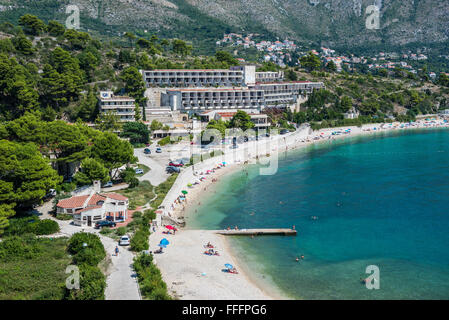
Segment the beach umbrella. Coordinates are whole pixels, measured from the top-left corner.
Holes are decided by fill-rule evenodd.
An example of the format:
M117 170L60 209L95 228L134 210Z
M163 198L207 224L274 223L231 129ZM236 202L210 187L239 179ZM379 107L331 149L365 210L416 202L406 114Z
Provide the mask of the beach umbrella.
M165 246L169 244L169 241L165 238L163 238L160 242L159 246L160 245L165 245Z
M170 225L166 225L168 226L164 226L168 229L171 230L176 229L172 226Z
M226 162L222 162L223 165L226 165Z
M189 193L185 190L180 191L185 195L186 194L187 194Z
M192 183L188 183L187 186L190 187L192 186Z
M233 269L233 266L231 264L227 263L226 262L225 267L229 269Z

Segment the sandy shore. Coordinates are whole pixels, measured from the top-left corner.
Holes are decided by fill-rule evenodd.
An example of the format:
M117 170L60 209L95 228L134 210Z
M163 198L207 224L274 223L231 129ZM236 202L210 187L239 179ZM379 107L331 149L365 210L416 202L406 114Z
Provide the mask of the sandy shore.
M269 294L253 279L244 274L244 270L232 254L228 242L224 236L218 235L211 231L182 229L174 235L161 234L165 227L161 227L150 236L150 250L154 250L161 239L165 237L171 242L162 254L157 254L153 257L161 270L164 279L172 295L181 299L232 300L288 299L272 286ZM449 127L448 123L441 121L418 121L412 125L397 123L391 125L373 124L356 127L331 128L311 132L310 128L304 128L293 133L287 135L270 138L268 147L260 147L268 141L248 142L243 148L235 149L223 156L209 159L192 167L184 169L167 195L163 203L164 209L162 214L175 219L184 218L187 212L194 212L196 206L201 205L201 198L207 197L210 192L214 192L214 184L224 175L241 168L246 163L256 163L256 157L261 158L277 153L305 147L311 144L357 136L374 134L391 131L434 127ZM209 241L215 245L221 256L205 256L203 245ZM237 267L239 274L229 274L222 271L225 263L230 263ZM189 191L184 201L177 201L182 189ZM205 177L203 181L191 188L187 187L187 183L192 183L201 177ZM216 170L218 163L226 161L226 166ZM331 134L338 131L343 133L336 135ZM214 170L207 175L206 170Z

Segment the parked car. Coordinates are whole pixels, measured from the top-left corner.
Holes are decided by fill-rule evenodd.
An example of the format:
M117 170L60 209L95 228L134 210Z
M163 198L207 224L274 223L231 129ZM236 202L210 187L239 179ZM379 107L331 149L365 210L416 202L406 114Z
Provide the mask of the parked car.
M168 165L169 166L178 167L182 167L184 164L181 162L176 162L170 161Z
M289 130L285 129L281 129L283 130L280 130L280 134L283 135L289 133Z
M125 235L121 237L119 241L119 245L124 246L130 245L130 240L129 236Z
M112 187L113 185L112 181L109 181L102 186L104 188L108 187Z
M144 150L144 154L151 154L151 150L149 148L145 148Z
M144 174L144 173L143 169L137 168L135 170L136 175L137 174Z
M157 148L156 149L156 153L162 153L162 149L159 147Z
M179 167L169 166L166 168L166 172L169 173L180 173L180 169Z
M98 229L105 227L115 227L116 225L116 223L112 221L104 220L102 221L100 221L95 224L95 228Z

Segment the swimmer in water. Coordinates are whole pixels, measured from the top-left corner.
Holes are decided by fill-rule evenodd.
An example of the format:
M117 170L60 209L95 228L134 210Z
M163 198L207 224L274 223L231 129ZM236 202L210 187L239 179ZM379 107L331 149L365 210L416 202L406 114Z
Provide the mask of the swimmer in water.
M299 262L299 258L297 256L295 260L297 262Z

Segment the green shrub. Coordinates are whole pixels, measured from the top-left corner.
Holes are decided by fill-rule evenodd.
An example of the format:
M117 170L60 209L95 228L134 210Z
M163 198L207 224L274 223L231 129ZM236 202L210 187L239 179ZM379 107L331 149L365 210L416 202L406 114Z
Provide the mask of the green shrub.
M141 291L143 296L148 299L157 300L170 300L171 298L168 294L166 285L162 278L161 274L158 268L153 263L153 256L143 253L134 258L134 263L133 265L137 275Z
M63 214L59 213L56 215L56 219L61 220L69 220L73 219L73 216L69 214Z
M4 236L23 235L21 234L31 233L37 235L46 235L55 233L59 231L59 227L58 223L50 219L39 220L39 218L35 216L29 216L23 217L10 219L8 228L5 229Z
M120 227L116 229L116 233L118 236L122 236L125 235L126 231L127 231L126 227L122 226L123 227Z
M148 237L150 233L147 228L143 227L140 227L135 233L130 242L131 250L137 252L150 249L149 248L148 239Z
M27 259L31 259L38 256L42 252L42 248L40 247L38 242L34 235L30 234L28 235L23 235L22 237L16 236L8 237L3 239L0 243L0 261L8 261L11 259L17 259L18 257L22 257Z
M78 290L74 289L70 290L66 289L66 298L70 300L104 300L104 291L106 287L106 281L104 275L98 267L83 264L79 267L80 271L80 289Z
M150 221L154 221L152 220L156 219L156 215L155 210L148 209L150 210L144 210L144 215L147 216Z
M87 247L76 253L73 257L73 262L78 265L85 264L92 266L97 266L99 262L103 259L96 251L96 250L92 248Z
M61 231L57 222L50 219L45 219L31 224L34 232L37 235L47 235L55 233Z
M103 235L106 235L111 233L112 231L112 229L108 228L102 228L99 233Z
M74 260L90 262L98 261L97 263L105 258L106 254L104 247L98 235L84 232L75 233L69 240L67 248L68 252L74 256ZM86 242L86 247L82 246ZM76 255L80 253L79 257Z
M138 211L136 211L132 214L132 218L134 219L142 217L142 212Z

